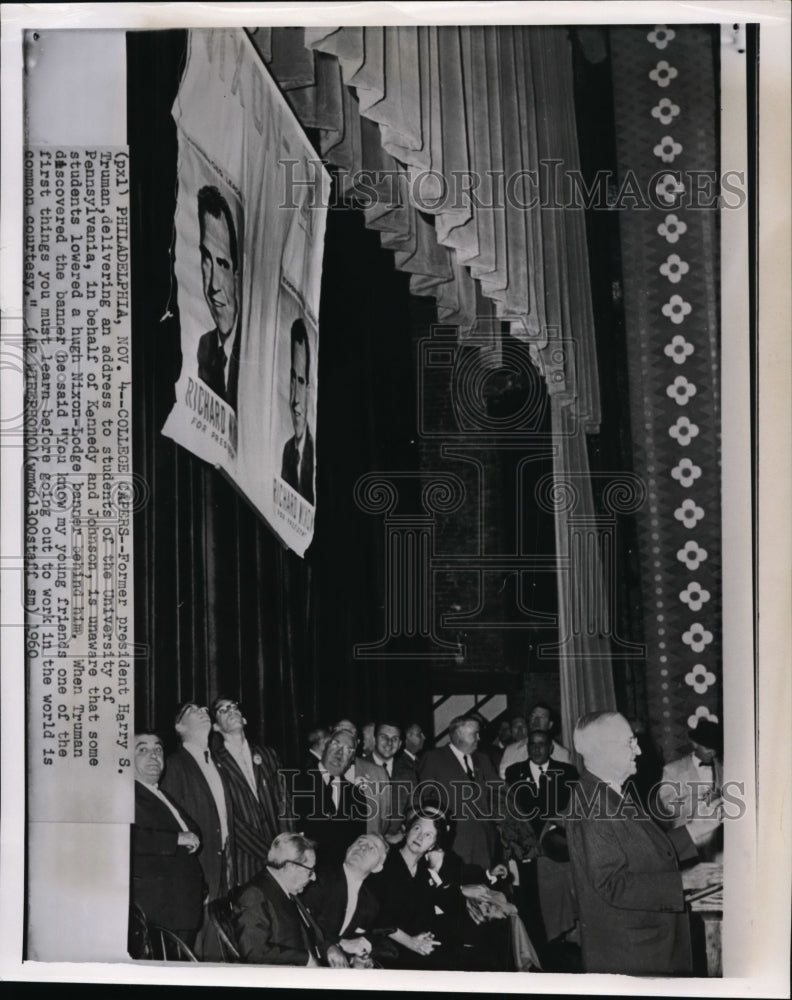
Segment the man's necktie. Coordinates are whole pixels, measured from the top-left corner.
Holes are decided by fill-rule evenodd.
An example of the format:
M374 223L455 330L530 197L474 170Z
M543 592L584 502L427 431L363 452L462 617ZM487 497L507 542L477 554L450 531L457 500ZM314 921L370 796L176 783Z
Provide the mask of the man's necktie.
M227 357L223 343L218 337L216 356L216 368L220 379L224 387L224 389L226 385L225 370L227 362Z
M341 804L341 780L340 776L333 776L331 779L331 792L334 809L338 814Z
M208 749L207 749L203 751L204 755L205 762L208 764L210 760L210 753Z
M715 771L713 763L700 762L698 766L703 778L709 779L711 788L714 788L715 784Z
M465 769L468 776L471 780L475 780L475 774L474 770L470 756L466 754L464 757Z
M302 922L304 926L305 938L309 951L320 965L327 965L326 956L321 943L321 934L313 918L305 906L296 895L291 895L290 897L294 903Z

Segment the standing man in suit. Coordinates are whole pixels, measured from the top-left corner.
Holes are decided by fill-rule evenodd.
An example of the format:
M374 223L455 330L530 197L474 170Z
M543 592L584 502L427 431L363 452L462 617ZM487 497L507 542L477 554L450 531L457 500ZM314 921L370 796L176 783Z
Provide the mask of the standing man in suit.
M449 727L449 745L428 751L419 764L419 800L422 805L436 804L456 824L452 848L466 864L477 865L495 877L506 876L506 867L500 861L500 846L496 823L500 813L499 802L501 783L488 756L478 750L480 727L478 720L462 716L453 719Z
M529 733L538 730L544 730L551 735L552 743L551 754L554 760L564 763L571 763L571 756L568 750L553 736L554 724L551 709L543 703L537 703L530 711L527 722L523 717L518 716L511 720L512 734L512 743L505 748L499 766L500 777L505 780L506 770L510 765L528 760L527 738Z
M547 730L535 730L529 734L527 745L529 759L508 766L505 817L500 829L505 854L514 878L516 900L530 937L544 959L544 949L548 943L574 927L575 919L568 862L546 856L542 836L549 823L567 806L572 786L578 776L574 767L551 758L552 741Z
M579 911L584 971L662 976L691 974L692 969L689 925L678 861L697 857L695 841L707 836L720 820L696 820L665 835L641 807L637 795L626 797L621 793L626 780L636 772L637 741L627 720L617 712L594 712L579 719L574 731L574 745L586 764L579 785L574 788L564 820Z
M131 833L131 901L139 906L148 921L175 933L192 949L203 912L204 880L197 853L201 845L195 822L158 787L164 766L164 755L162 742L157 734L142 732L134 735L135 819Z
M268 849L266 866L250 883L239 891L233 903L235 934L242 962L271 965L347 967L347 961L337 945L327 943L315 920L298 896L315 877L316 859L316 844L300 834L284 833L277 836Z
M292 324L290 336L290 388L289 403L292 419L294 434L285 444L282 459L282 479L291 486L310 503L314 504L314 443L308 423L308 416L310 396L310 348L307 330L302 319L297 318Z
M673 828L684 826L695 818L714 814L720 802L723 777L722 753L723 745L722 729L719 724L708 719L700 719L696 727L688 730L693 752L664 766L658 795L660 811ZM699 855L706 860L716 860L722 853L722 828L718 828L707 843L699 844Z
M359 767L377 768L376 782L383 781L384 773L375 765L355 757L357 741L354 735L346 729L335 729L316 767L304 772L294 793L294 804L300 816L300 822L307 835L318 843L321 865L341 862L350 843L367 830L367 821L378 821L376 802L371 799L370 779L358 771Z
M417 779L415 767L401 757L398 752L402 744L401 729L395 722L383 721L375 724L374 733L374 746L371 759L386 772L386 783L383 789L383 805L385 810L379 832L391 843L401 839L402 824L409 805Z
M308 733L307 741L308 743L308 752L305 767L310 768L316 766L316 762L321 760L324 749L330 738L330 730L323 725L319 724L313 727Z
M229 840L232 813L230 797L225 782L222 767L218 767L209 750L208 741L211 725L208 709L193 702L188 702L179 709L175 721L175 729L181 742L180 748L168 757L161 788L197 822L201 832L202 844L198 855L208 889L208 897L210 901L226 894L235 881L233 877L233 862Z
M371 934L379 908L376 898L364 883L369 874L381 871L388 853L388 846L380 835L368 833L358 837L347 850L342 864L319 868L316 880L305 892L304 900L329 943L337 943L354 967L369 967L372 949Z
M287 788L283 779L281 761L273 749L249 743L245 733L246 720L238 703L228 697L218 697L213 701L210 711L214 729L222 740L215 753L218 765L223 770L231 803L235 882L238 886L249 881L265 865L270 844L279 833L293 831L293 816Z
M241 327L239 320L239 252L235 225L228 202L215 186L203 186L198 193L198 212L202 277L204 297L216 327L200 337L197 354L198 377L213 391L236 411L240 353Z
M409 765L414 768L417 776L418 763L424 748L426 738L421 726L418 722L411 722L405 727L404 738L404 745L401 755Z

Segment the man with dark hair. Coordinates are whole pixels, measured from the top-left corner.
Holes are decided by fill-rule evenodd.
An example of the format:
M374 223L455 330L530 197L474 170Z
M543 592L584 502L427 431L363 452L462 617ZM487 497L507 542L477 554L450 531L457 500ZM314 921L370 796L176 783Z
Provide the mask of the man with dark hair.
M514 880L516 900L532 942L542 952L547 943L572 929L576 919L568 860L556 857L544 838L552 835L552 822L567 805L572 785L578 776L574 767L551 758L552 738L546 729L531 731L527 739L528 760L510 765L507 769L506 780L509 787L506 797L505 819L499 828L504 848ZM556 833L554 843L558 842L560 834Z
M191 701L182 705L177 713L174 726L181 742L180 748L168 757L161 788L196 821L201 831L202 841L199 857L209 891L209 901L225 894L233 883L233 859L229 841L232 811L224 767L218 765L209 749L208 740L212 725L207 708Z
M665 766L658 792L660 814L674 828L686 825L691 819L714 814L721 800L721 790L723 782L723 767L721 757L723 746L723 738L720 724L705 718L698 720L697 726L687 729L693 751L682 758L671 762ZM710 841L698 845L700 857L705 860L718 860L722 851L722 828L713 831Z
M249 743L245 733L246 720L238 703L228 697L218 697L213 702L210 711L214 729L223 740L214 754L226 775L233 816L232 832L236 884L245 884L265 865L269 845L280 832L290 832L294 826L287 787L283 779L281 761L274 749Z
M549 706L542 703L537 703L532 707L527 720L521 716L514 717L511 721L511 734L512 742L504 749L499 766L499 775L505 780L507 768L516 763L528 760L528 733L539 730L543 730L551 734L552 745L551 754L554 760L563 763L571 763L571 756L569 752L552 734L554 729L553 714Z
M374 747L371 757L372 762L382 768L387 776L383 788L382 804L384 813L379 831L389 842L394 842L401 837L403 820L408 807L412 800L412 796L417 780L417 773L414 765L399 756L398 752L402 744L402 734L401 727L393 721L382 721L375 724L374 731Z
M294 436L287 441L283 451L281 477L310 503L314 504L314 443L308 423L310 392L310 348L307 330L304 321L298 318L292 323L290 355L291 359L289 404L292 417Z
M216 327L200 337L197 354L198 376L219 397L236 410L241 336L239 320L239 269L237 235L231 211L226 200L215 186L204 186L198 192L198 212L202 277L204 297Z
M202 917L204 888L204 877L197 853L202 845L196 823L158 787L164 768L163 743L157 734L142 731L134 735L133 744L135 784L135 819L131 834L131 901L139 907L148 921L175 933L192 949Z
M426 737L420 724L416 721L412 721L405 727L404 740L404 746L400 754L412 768L416 769L416 778L417 776L417 768L419 760L424 748Z

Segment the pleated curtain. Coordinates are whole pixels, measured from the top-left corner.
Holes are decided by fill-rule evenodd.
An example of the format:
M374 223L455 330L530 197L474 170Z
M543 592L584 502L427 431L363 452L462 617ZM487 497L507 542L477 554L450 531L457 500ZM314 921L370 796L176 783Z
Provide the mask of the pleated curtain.
M553 473L559 483L571 476L578 485L574 512L559 508L556 519L561 641L561 698L566 732L582 712L614 707L615 700L607 637L597 633L564 634L571 626L570 601L585 599L560 567L568 564L570 512L576 522L595 518L585 437L599 425L597 365L583 208L571 204L569 174L579 170L570 39L566 28L505 26L377 27L254 29L250 35L303 125L319 131L321 155L338 168L340 193L358 196L368 227L380 232L382 246L393 251L395 266L410 274L411 292L435 297L439 323L458 326L461 338L476 337L492 315L503 322L512 335L529 343L533 360L546 380L558 442ZM602 579L595 552L589 579Z

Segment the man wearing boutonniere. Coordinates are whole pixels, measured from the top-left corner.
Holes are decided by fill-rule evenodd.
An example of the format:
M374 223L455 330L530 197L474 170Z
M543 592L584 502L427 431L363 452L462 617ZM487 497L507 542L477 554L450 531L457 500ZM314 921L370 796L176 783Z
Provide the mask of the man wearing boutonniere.
M349 730L336 728L332 734L317 765L303 772L294 791L294 805L300 817L300 828L318 844L318 860L321 865L341 863L348 847L357 837L367 832L367 827L376 817L372 815L377 803L371 799L374 784L367 769L378 767L355 756L357 740ZM358 772L358 768L366 768L366 773ZM383 769L381 778L385 781Z
M216 758L223 767L232 804L232 813L235 879L237 885L245 884L265 866L270 845L280 832L293 832L294 827L288 790L283 779L281 762L274 749L249 743L245 734L246 720L238 703L228 697L217 697L210 708L214 729L220 736L222 741L216 750Z

